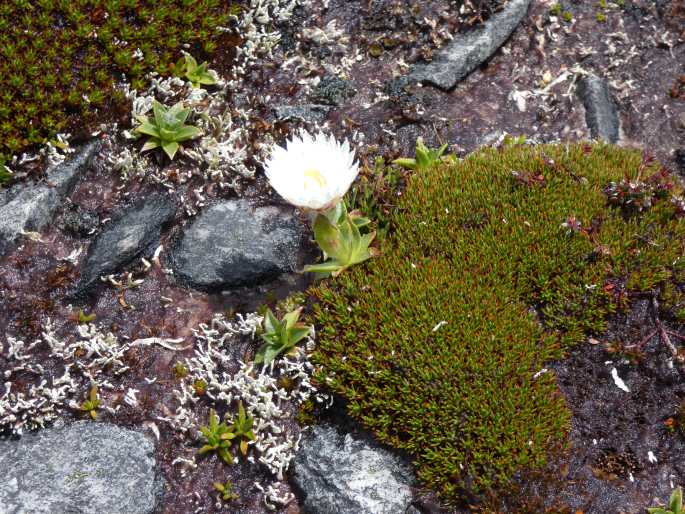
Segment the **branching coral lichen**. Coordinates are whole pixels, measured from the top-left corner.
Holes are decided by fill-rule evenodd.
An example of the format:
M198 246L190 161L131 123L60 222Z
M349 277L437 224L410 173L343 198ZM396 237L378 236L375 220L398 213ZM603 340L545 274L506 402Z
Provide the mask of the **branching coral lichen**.
M193 356L184 362L187 373L175 394L179 404L173 416L159 419L167 422L174 428L182 432L205 425L206 417L200 417L196 405L207 402L218 412L235 415L242 403L246 414L254 420L252 428L254 439L246 443L255 451L248 454L247 460L262 465L273 474L275 481L268 485L256 484L257 488L264 492L264 500L268 505L289 503L293 498L290 493L284 496L279 490L279 481L283 481L285 472L299 447L299 433L285 421L291 417L299 405L311 400L321 403L330 401L327 396L318 392L309 379L314 367L309 363L304 350L299 347L297 353L275 360L260 370L253 363L237 362L229 355L224 346L235 342L241 337L253 338L262 322L262 317L251 313L244 317L239 315L234 322L219 316L215 317L209 325L201 325L195 334L197 345ZM206 385L201 397L197 395L193 384L200 380ZM314 340L310 333L307 345L308 352L313 349ZM280 384L285 377L291 386L285 390Z

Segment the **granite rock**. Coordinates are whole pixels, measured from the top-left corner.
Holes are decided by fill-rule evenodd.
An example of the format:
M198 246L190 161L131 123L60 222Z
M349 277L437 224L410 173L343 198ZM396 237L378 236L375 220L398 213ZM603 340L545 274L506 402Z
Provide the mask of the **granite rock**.
M24 435L19 439L0 440L0 511L4 514L149 514L155 511L163 493L163 482L156 469L153 442L141 433L105 423L78 422L63 427L46 429Z

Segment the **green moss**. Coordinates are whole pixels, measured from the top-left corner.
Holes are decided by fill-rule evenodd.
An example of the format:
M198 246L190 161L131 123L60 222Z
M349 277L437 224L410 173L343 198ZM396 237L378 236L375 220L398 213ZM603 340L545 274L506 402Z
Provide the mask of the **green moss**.
M393 234L384 241L382 256L312 289L318 345L313 358L318 367L317 379L347 399L350 414L372 430L379 440L409 452L415 460L420 480L453 504L465 493L478 495L505 488L518 470L539 469L546 463L549 450L563 444L570 417L551 373L536 374L588 334L604 332L608 316L625 304L626 292L642 292L674 281L685 241L685 223L680 220L676 204L662 195L642 210L631 210L626 199L609 202L605 190L609 183L627 178L639 185L658 169L637 152L606 146L575 145L486 149L460 162L446 163L411 176L392 216ZM655 191L678 192L660 176Z
M0 157L14 154L50 138L58 131L89 133L97 122L118 118L125 106L125 98L111 94L113 85L124 74L133 85L142 86L144 73L155 70L166 74L185 43L198 50L200 45L212 46L218 35L217 27L226 24L232 3L218 0L201 0L192 2L184 0L63 0L9 0L0 4L0 90L3 98L0 113Z

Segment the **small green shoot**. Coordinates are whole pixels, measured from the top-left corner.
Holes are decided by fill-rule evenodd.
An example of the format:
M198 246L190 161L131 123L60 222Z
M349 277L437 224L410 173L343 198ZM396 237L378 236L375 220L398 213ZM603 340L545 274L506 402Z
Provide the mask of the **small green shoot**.
M0 163L0 185L1 185L10 181L13 177L13 175L9 170L4 164L1 160Z
M217 83L215 76L208 68L208 62L203 62L202 64L198 65L196 60L191 55L185 54L176 64L174 68L174 72L176 75L184 77L192 83L193 87L198 88L202 85L213 85Z
M78 324L82 324L81 325L89 323L95 320L97 316L93 313L86 315L83 309L79 309L78 316Z
M240 438L239 448L244 457L247 455L248 447L248 441L255 441L255 436L253 430L253 424L254 420L251 416L247 416L245 410L241 401L240 400L238 415L233 424L232 428L235 438Z
M193 387L195 391L195 392L198 396L202 396L206 393L207 387L207 382L201 379L198 379L193 382Z
M260 347L255 357L255 363L268 365L272 361L281 353L288 352L292 350L298 342L305 338L310 331L310 327L298 322L302 308L299 308L285 315L281 321L278 320L270 309L266 311L263 324L264 331L261 336L265 343Z
M234 460L233 456L230 451L231 445L231 440L235 438L236 434L227 426L225 422L219 422L219 418L214 410L210 409L208 426L201 427L200 430L206 440L206 444L201 447L199 451L201 455L214 451L216 451L222 460L228 464L233 464Z
M448 145L444 143L439 149L430 149L424 145L423 139L419 137L417 140L416 145L415 158L400 158L393 161L394 163L405 168L419 171L428 169L443 159L443 155L447 149Z
M174 364L173 369L173 370L175 377L181 379L181 378L185 378L188 374L188 370L184 364L179 361Z
M219 492L222 500L227 501L231 501L239 499L239 495L234 491L234 486L230 479L224 483L214 482L213 485L214 489Z
M503 147L509 147L513 146L522 145L526 143L527 139L526 135L513 136L508 134L503 138Z
M169 108L154 100L153 104L154 117L151 121L147 116L139 115L137 119L140 125L135 128L135 132L150 137L142 148L143 152L161 147L172 161L180 146L179 143L201 136L201 130L194 126L184 124L190 113L190 109L184 108L181 101Z
M685 510L683 510L683 492L681 487L677 487L672 493L670 497L669 502L668 508L662 507L657 507L647 508L648 513L653 514L685 514Z
M378 251L370 246L376 235L375 231L361 235L359 228L369 224L370 220L364 217L357 211L347 212L344 202L339 202L336 207L322 214L318 214L314 222L313 228L316 242L324 253L326 259L323 263L305 266L304 271L309 272L329 274L336 277L346 269L378 255Z
M101 402L98 398L97 393L97 385L92 385L89 394L88 398L80 405L80 410L88 413L93 420L96 420L97 416L97 410L99 409Z

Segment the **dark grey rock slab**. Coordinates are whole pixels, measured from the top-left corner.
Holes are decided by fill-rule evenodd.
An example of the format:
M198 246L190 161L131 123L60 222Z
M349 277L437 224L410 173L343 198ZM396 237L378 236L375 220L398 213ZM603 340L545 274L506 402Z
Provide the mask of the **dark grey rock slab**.
M612 97L606 82L597 76L591 74L582 78L579 82L577 92L585 108L585 115L586 123L593 139L602 139L608 142L614 143L618 141L620 124L619 118L615 103Z
M45 429L33 434L26 434L17 440L0 440L0 511L4 514L148 514L155 511L163 493L163 482L156 469L153 443L141 433L105 423L79 422L64 427Z
M273 110L275 115L279 120L284 121L300 120L310 123L319 123L324 121L331 109L331 106L316 104L296 105L298 106L283 105L275 106Z
M109 222L103 230L94 240L89 247L87 254L82 264L82 270L80 280L76 290L77 295L90 291L95 284L99 283L101 276L117 272L137 258L154 249L160 239L162 229L173 220L176 210L176 204L173 198L166 194L156 192L141 199L127 208L114 220Z
M176 277L192 287L203 290L216 291L238 286L257 285L273 280L281 274L295 271L298 265L304 228L292 209L273 206L255 207L245 200L231 200L215 204L205 209L185 230L170 253L170 263Z
M409 77L416 81L432 84L443 90L452 89L456 84L489 58L507 40L526 14L531 0L509 0L501 11L494 14L480 27L463 34L458 34L442 49L438 52L430 63L422 63L412 66L409 72Z
M292 480L303 496L305 512L320 514L401 514L410 509L414 479L410 468L399 457L369 442L353 438L350 434L342 435L332 425L315 426L303 439L300 452L294 458Z
M93 141L83 146L69 159L47 170L45 180L37 183L20 183L5 191L0 196L0 255L6 253L21 236L22 231L40 231L48 225L63 202L65 197L70 193L79 177L90 165L92 159L99 147L98 141Z

